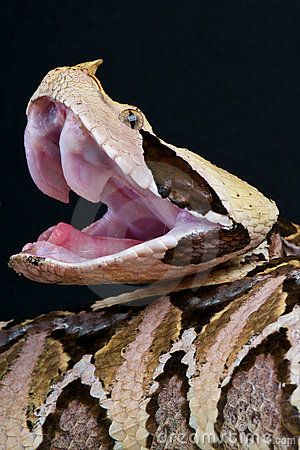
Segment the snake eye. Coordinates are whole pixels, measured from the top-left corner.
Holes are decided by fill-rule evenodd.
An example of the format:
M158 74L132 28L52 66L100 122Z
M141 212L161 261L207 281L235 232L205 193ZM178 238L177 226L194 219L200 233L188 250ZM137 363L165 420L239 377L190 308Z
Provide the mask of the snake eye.
M121 122L125 124L129 127L133 129L139 130L142 128L143 124L144 121L143 116L139 111L131 109L126 109L120 113L118 118Z

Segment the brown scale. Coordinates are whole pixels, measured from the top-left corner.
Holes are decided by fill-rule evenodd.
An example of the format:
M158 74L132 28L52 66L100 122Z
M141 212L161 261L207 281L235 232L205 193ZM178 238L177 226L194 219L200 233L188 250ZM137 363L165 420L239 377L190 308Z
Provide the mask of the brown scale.
M207 286L171 293L170 298L175 305L183 310L182 319L182 328L186 329L193 326L197 332L201 331L203 326L210 322L212 315L220 311L228 304L240 296L247 293L258 281L257 279L247 277L229 284L213 286Z
M105 346L110 337L110 335L114 333L116 327L124 321L127 317L128 313L108 311L105 314L103 311L99 314L95 315L95 313L87 312L81 312L77 315L73 314L63 321L69 325L64 328L56 329L51 333L51 337L59 341L62 345L64 350L70 357L70 365L74 364L80 360L85 353L93 353L94 350Z
M78 450L93 449L105 450L113 448L113 442L108 433L109 421L106 417L105 411L99 406L98 400L90 395L88 386L83 386L79 381L75 381L64 389L57 402L55 413L48 416L44 425L44 437L43 441L39 447L40 450L46 450L66 449L70 448Z
M69 357L63 350L63 346L59 341L47 338L45 342L43 351L35 367L31 376L31 383L29 391L27 413L27 418L26 422L31 430L36 425L38 418L37 413L46 400L47 396L51 391L51 386L58 381L68 368Z
M183 354L180 352L174 354L164 367L164 373L160 375L157 379L159 386L157 390L153 395L147 407L147 411L150 415L147 424L147 428L150 432L149 447L152 450L162 450L166 449L175 450L194 450L197 448L193 442L193 431L189 425L189 412L187 396L188 388L188 380L186 376L186 367L181 362Z
M22 340L15 343L5 351L2 353L0 353L0 381L5 375L14 361L14 360L18 358L19 354L22 349L24 341Z
M146 165L151 171L158 189L158 191L162 198L167 198L178 207L198 212L203 215L212 210L221 214L227 214L226 210L219 199L216 194L206 181L195 171L191 167L187 162L177 155L172 149L161 143L158 138L146 131L140 130L143 140L143 146L145 161Z
M297 436L299 432L299 417L295 420L295 412L289 401L289 395L281 387L281 383L288 382L288 368L284 357L289 348L289 343L283 331L270 336L260 345L255 349L250 351L235 371L230 384L223 389L221 398L218 404L219 414L215 427L219 435L223 440L222 449L240 449L245 447L247 441L256 443L258 447L263 446L265 440L270 439L268 448L274 448L274 443L277 439L286 440L290 445L275 448L297 449Z
M197 264L204 263L227 254L235 252L244 248L249 244L250 238L247 230L240 224L231 229L212 229L204 233L193 233L182 238L178 242L177 246L167 251L163 259L163 263L179 266L185 266L191 264Z
M142 314L139 314L118 327L106 345L102 346L94 355L94 364L96 368L96 374L103 384L106 390L111 390L115 380L116 373L119 367L124 361L123 352L127 345L135 339L138 332L138 328L142 320Z

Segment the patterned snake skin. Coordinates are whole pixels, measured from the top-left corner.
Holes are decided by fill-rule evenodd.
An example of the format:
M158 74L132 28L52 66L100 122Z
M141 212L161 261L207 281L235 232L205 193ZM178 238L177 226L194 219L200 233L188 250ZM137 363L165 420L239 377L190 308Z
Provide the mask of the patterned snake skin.
M141 253L128 251L127 256L82 264L62 263L54 259L29 256L24 251L12 257L10 264L15 270L35 280L46 282L84 283L121 281L131 282L158 281L164 275L162 282L113 298L100 300L77 311L56 311L20 322L0 322L0 449L75 449L127 450L258 449L296 449L300 447L300 294L299 226L276 220L278 212L275 205L254 188L192 153L165 143L152 135L149 123L145 120L143 133L133 133L115 122L123 137L114 159L122 167L124 151L131 165L130 174L136 183L147 183L144 187L177 203L189 201L188 207L194 204L193 196L173 188L179 172L190 177L203 196L202 214L208 204L227 216L235 225L220 232L218 250L205 260L201 256L213 251L214 231L208 233L211 246L205 247L200 235L181 236L168 245L161 238L153 248L146 242ZM117 114L125 108L108 98L94 75L99 61L68 68L61 68L48 74L31 100L47 94L71 108L79 115L84 125L109 153L112 135L104 140L99 130L112 116L114 109ZM175 163L171 190L162 185L162 174L153 166L162 145L167 147L163 157ZM208 267L211 271L203 278L198 278ZM172 282L180 273L181 279L177 284Z
M185 290L155 299L144 307L115 306L92 312L89 307L79 313L55 312L19 324L9 323L0 330L1 353L0 358L0 391L1 395L0 416L0 449L123 449L270 448L296 448L300 431L300 390L299 375L300 353L299 260L291 257L274 260L257 268L241 280L231 283Z

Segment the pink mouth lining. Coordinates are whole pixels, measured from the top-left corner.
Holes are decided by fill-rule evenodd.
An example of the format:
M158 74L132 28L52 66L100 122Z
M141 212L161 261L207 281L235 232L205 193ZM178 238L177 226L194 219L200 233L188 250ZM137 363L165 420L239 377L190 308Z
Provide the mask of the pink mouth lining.
M66 203L71 188L79 195L93 202L103 201L108 207L108 211L102 218L81 231L77 230L69 224L60 223L50 228L41 234L37 242L26 244L22 251L33 255L49 257L66 262L80 262L118 253L148 240L157 238L169 232L175 225L179 210L176 206L159 198L148 190L142 189L123 173L117 165L99 146L75 114L65 106L46 97L41 97L33 102L29 108L28 121L25 133L25 148L29 170L35 183L44 193Z
M130 176L125 174L114 160L108 156L101 146L95 140L72 110L48 97L41 97L30 104L25 135L25 147L29 171L36 185L47 195L66 203L69 201L69 193L71 189L79 195L92 202L104 202L108 208L104 216L81 231L68 224L60 223L43 232L36 242L26 244L23 248L23 253L49 258L66 263L80 263L112 255L117 255L133 247L141 247L146 241L150 241L163 252L167 248L174 246L180 237L195 232L204 232L212 228L219 227L219 223L212 223L204 217L196 218L189 212L156 195L148 189L141 188ZM101 142L105 142L109 130L104 128Z

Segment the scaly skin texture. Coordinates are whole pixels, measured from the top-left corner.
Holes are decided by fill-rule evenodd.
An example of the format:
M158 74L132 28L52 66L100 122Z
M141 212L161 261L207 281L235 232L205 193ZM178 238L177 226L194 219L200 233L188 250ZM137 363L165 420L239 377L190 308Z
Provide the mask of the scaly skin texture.
M153 265L152 257L134 254L103 264L72 265L27 256L23 253L12 257L10 265L30 278L46 282L82 283L96 281L129 281L156 279L163 272L164 280L150 287L85 306L80 312L58 311L18 323L0 321L0 450L23 449L179 450L212 449L299 449L300 423L300 294L299 226L280 221L270 230L277 217L276 206L247 184L184 149L167 146L188 163L217 193L232 220L246 231L250 239L238 251L232 251L232 242L227 245L223 259L216 257L207 264L186 264L185 256L188 240L180 241L180 258L167 269L163 258L168 259L173 248L153 250L160 256ZM33 98L48 94L71 107L94 136L103 139L100 123L114 119L115 115L126 106L111 102L94 76L98 62L50 71ZM140 134L132 134L130 129L118 143L120 158L128 148L127 158L132 158L135 176L140 170L152 189L157 190L142 156ZM142 300L147 306L125 306L121 303ZM194 259L202 249L196 236ZM215 242L211 234L210 251ZM181 280L173 280L177 273L181 275ZM145 129L150 132L150 125L146 122ZM224 249L227 237L221 243Z
M116 306L91 312L89 306L79 313L55 312L18 324L10 323L0 330L1 353L0 358L1 377L0 388L2 402L0 408L0 449L96 448L109 449L207 449L218 448L239 449L248 448L246 442L254 443L252 448L296 449L300 432L300 390L299 375L300 353L300 317L299 292L300 260L295 258L281 258L259 266L244 278L231 283L188 289L160 297L143 307Z
M149 189L156 197L161 198L156 174L146 157L147 149L156 143L157 148L151 152L161 151L163 156L167 152L171 155L168 160L171 165L175 163L180 174L189 173L188 180L184 179L184 184L191 183L190 189L196 189L195 178L200 176L207 190L212 190L222 210L227 212L228 219L235 227L231 230L223 230L205 238L194 234L174 236L167 243L161 239L146 241L142 247L134 247L117 254L82 263L66 263L47 258L29 256L23 252L11 258L10 265L18 272L36 281L78 284L91 284L115 282L129 282L134 283L151 282L161 279L173 279L198 272L202 272L218 264L234 258L258 246L265 238L276 220L278 213L275 203L265 197L255 188L231 174L217 167L191 151L168 144L155 136L149 123L145 117L142 132L126 126L118 119L119 114L131 106L118 103L110 99L95 76L95 71L101 60L72 67L63 67L50 71L43 80L29 102L29 107L35 100L46 96L70 109L77 117L106 154L126 173L129 179L143 189ZM199 203L203 188L199 189ZM173 179L179 178L176 171ZM197 196L192 203L197 205ZM197 217L197 210L192 213ZM166 175L158 175L160 179ZM158 154L157 159L163 159ZM164 200L169 203L169 198Z

